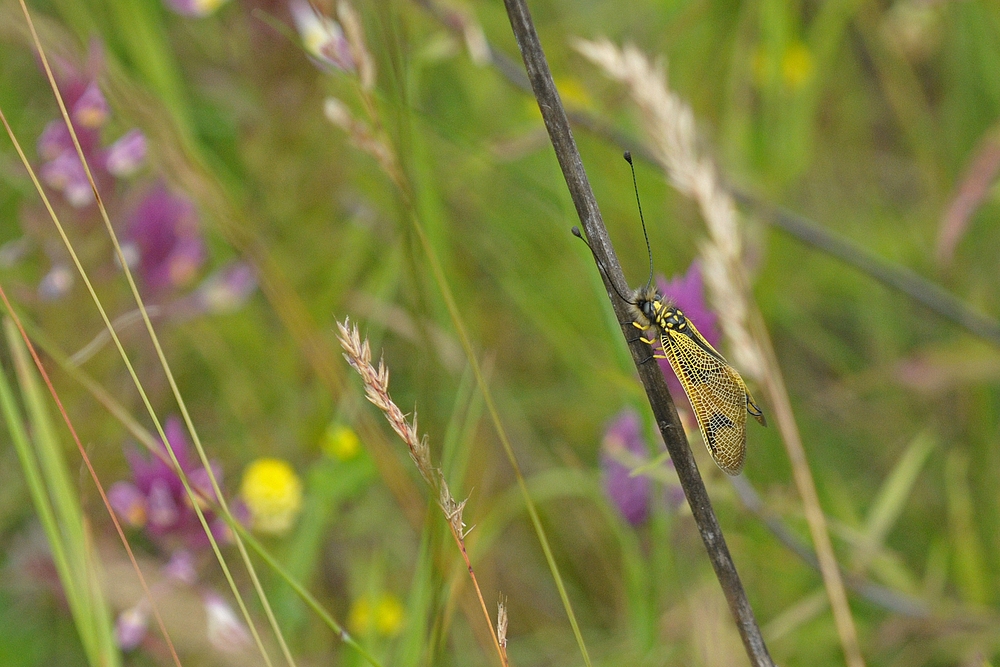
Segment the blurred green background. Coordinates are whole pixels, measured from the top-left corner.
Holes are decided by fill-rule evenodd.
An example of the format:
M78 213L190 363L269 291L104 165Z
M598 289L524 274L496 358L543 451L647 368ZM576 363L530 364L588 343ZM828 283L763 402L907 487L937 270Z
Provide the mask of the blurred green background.
M502 594L510 609L509 653L515 665L583 665L548 567L413 223L419 219L439 260L539 510L594 665L740 665L746 660L689 512L670 508L657 481L651 516L639 527L624 522L600 485L600 451L606 423L627 406L650 414L592 258L568 230L577 220L533 98L509 83L494 65L478 63L453 27L460 23L521 65L502 2L451 2L438 15L416 0L359 0L354 4L375 69L375 88L363 92L355 75L309 59L284 2L235 0L204 17L184 16L155 0L38 0L30 6L48 54L84 70L89 46L104 50L97 78L111 109L107 141L138 127L149 140L144 170L114 184L112 222L122 225L143 187L160 178L195 204L208 255L194 283L160 300L180 299L214 269L235 258L253 265L261 288L234 312L158 318L156 326L202 439L234 494L245 466L264 455L290 461L305 483L305 511L291 532L265 541L278 558L387 665L498 665L454 541L403 447L370 404L335 339L335 321L350 316L391 369L393 397L405 412L416 406L435 461L465 509L469 549L488 607ZM672 86L695 110L699 131L727 181L805 216L892 264L911 269L985 314L1000 314L1000 241L995 156L1000 150L1000 5L990 2L578 2L545 0L529 3L565 104L600 119L641 145L647 140L626 93L571 48L570 38L605 36L666 60ZM749 215L742 220L754 295L773 338L843 569L922 605L916 617L852 592L851 606L870 665L985 665L1000 652L1000 355L997 348L866 275ZM818 573L789 550L739 498L693 435L691 441L770 651L780 665L839 665L844 661ZM84 661L76 630L51 572L15 451L0 446L0 662L6 665L74 665ZM0 164L0 281L21 313L69 355L87 345L104 327L79 280L56 299L41 298L37 286L63 252L11 144L5 141ZM0 106L37 169L36 139L59 113L15 2L0 3ZM623 267L632 285L644 280L648 262L621 145L579 128L575 137ZM696 206L670 189L658 167L638 161L637 173L657 271L668 277L686 272L706 234ZM56 386L105 486L128 477L125 428L53 362ZM778 431L749 425L746 477L792 533L809 539ZM265 567L262 577L300 664L358 665L361 661ZM98 290L113 318L134 308L96 214L65 209L68 231L89 269L105 276ZM118 356L107 344L82 366L141 421L148 421ZM159 414L177 410L140 325L122 336ZM323 113L333 95L397 157L397 180ZM106 513L67 436L67 460L96 541L122 557ZM361 452L346 462L323 448L331 426L348 425L360 435ZM365 627L359 599L401 604L399 623ZM177 632L184 664L229 664L226 658ZM126 665L169 664L161 646L146 645L125 655ZM198 586L225 588L214 560L202 559ZM134 530L132 545L155 562L165 551ZM978 183L979 196L959 218L947 213ZM648 426L651 457L663 448Z

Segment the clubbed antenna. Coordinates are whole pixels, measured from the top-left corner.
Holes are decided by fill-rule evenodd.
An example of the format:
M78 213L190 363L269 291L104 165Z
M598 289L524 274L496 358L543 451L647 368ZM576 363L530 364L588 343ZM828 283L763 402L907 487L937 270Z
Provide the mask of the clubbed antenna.
M650 268L649 275L646 286L647 291L651 286L654 272L653 261L650 243L647 232L642 213L641 204L639 197L634 166L630 151L625 151L624 158L630 166L640 219L648 253Z

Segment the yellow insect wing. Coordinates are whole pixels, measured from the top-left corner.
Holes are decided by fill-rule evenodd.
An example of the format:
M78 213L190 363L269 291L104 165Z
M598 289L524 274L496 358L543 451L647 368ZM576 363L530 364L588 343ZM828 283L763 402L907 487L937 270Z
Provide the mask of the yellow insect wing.
M755 418L757 422L766 428L767 422L762 411L757 405L738 372L731 366L725 360L705 338L690 320L685 318L686 325L689 327L691 332L698 338L702 345L712 351L717 358L722 361L728 366L730 371L735 375L735 379L742 388L745 395L746 407L748 413Z
M665 330L660 340L663 352L680 382L692 406L704 440L713 458L722 470L731 475L738 475L743 468L746 448L746 417L749 406L753 405L752 415L756 417L760 412L752 402L741 376L718 353L710 354L704 347L716 352L687 319L692 334L698 337L698 343L688 335L672 329Z

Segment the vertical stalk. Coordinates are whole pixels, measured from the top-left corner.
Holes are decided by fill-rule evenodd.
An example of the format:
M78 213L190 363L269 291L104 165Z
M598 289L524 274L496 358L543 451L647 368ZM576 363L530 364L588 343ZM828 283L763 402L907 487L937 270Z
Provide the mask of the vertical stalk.
M591 188L529 12L524 0L504 0L508 16L526 67L529 79L571 196L596 258L603 266L602 277L650 402L657 423L676 468L678 476L752 665L757 666L774 666L736 570L675 408L658 365L644 363L650 356L650 347L639 341L624 302L617 295L625 281Z

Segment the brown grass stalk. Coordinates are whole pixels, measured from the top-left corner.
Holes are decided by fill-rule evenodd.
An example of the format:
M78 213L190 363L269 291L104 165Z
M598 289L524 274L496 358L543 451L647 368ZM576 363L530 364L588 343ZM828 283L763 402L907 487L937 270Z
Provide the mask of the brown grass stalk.
M420 436L418 431L416 412L410 422L392 399L388 389L389 375L388 369L380 358L377 368L371 364L371 350L367 338L361 339L357 326L345 319L344 323L338 322L338 339L345 352L344 357L363 379L367 399L381 410L392 428L407 446L409 454L421 476L438 497L437 503L444 515L454 540L464 561L502 665L508 667L505 631L502 644L498 629L506 630L506 610L502 615L498 612L497 630L494 628L466 548L465 539L471 530L464 527L463 512L467 500L456 501L450 491L441 471L432 465L426 435Z

